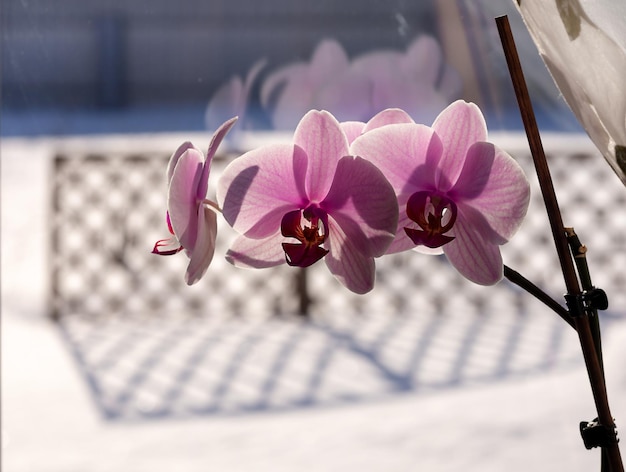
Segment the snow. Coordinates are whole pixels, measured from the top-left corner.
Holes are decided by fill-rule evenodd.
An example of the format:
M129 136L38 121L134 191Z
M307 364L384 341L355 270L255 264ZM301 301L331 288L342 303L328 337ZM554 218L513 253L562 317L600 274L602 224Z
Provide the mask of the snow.
M70 346L78 332L75 326L63 331L44 317L47 301L46 230L50 143L47 139L22 141L6 140L2 143L2 467L9 472L194 471L434 471L586 471L599 469L599 450L586 451L578 431L578 422L596 417L583 363L576 355L576 334L563 327L564 340L555 359L544 368L525 368L538 365L543 325L521 340L524 354L511 358L505 375L481 376L493 363L493 351L502 352L503 338L497 338L499 327L510 326L511 319L483 325L490 335L478 337L461 381L438 385L436 380L453 378L450 370L468 323L447 323L438 329L420 371L421 387L394 391L373 372L360 370L365 361L345 339L358 341L367 347L367 338L349 332L350 324L343 321L344 339L324 337L337 331L312 326L304 331L308 345L293 356L297 363L288 365L279 380L297 386L303 371L331 346L336 355L325 372L313 403L299 407L289 403L288 396L276 396L277 406L250 410L223 407L217 414L192 414L114 419L106 416ZM626 319L607 317L603 333L609 400L619 428L626 420L626 372L622 363L626 356ZM382 360L399 372L408 358L402 354L412 339L408 336L399 339ZM250 377L240 377L229 402L246 402L255 391ZM251 362L262 365L272 352L260 350ZM340 399L346 385L361 395ZM261 334L259 345L269 350L269 334ZM231 325L233 336L252 328ZM373 316L370 328L386 322ZM258 333L277 333L270 324ZM536 313L534 321L553 315ZM228 367L212 363L208 370ZM189 329L196 332L202 327L192 325Z

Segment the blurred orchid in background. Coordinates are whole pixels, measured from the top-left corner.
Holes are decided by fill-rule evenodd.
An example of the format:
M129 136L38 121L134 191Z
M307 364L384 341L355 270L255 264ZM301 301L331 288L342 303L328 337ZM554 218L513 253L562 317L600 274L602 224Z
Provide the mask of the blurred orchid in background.
M398 207L394 190L379 169L364 159L349 155L348 140L338 121L329 112L312 110L305 115L296 128L292 144L275 144L263 146L246 153L228 165L218 183L217 196L227 222L240 234L227 253L227 260L238 267L259 268L276 266L285 263L293 266L306 267L323 258L332 274L346 287L356 293L366 293L373 288L375 276L374 258L384 254L395 235L398 218Z
M205 122L207 129L213 130L218 128L225 121L234 116L245 117L250 96L251 90L259 74L265 66L267 61L265 59L261 59L254 64L248 72L244 80L238 76L233 76L227 83L222 85L213 95L207 107L205 114Z
M159 255L172 255L184 250L190 261L185 274L185 280L188 286L198 282L205 273L211 262L214 254L217 230L216 204L206 199L211 162L220 144L238 118L232 118L221 125L212 137L206 156L189 142L183 143L172 155L167 168L168 192L166 219L171 238L157 241L152 252Z
M588 0L552 0L539 2L515 0L518 8L542 58L569 106L592 140L624 184L626 184L626 92L623 87L626 74L626 42L624 34L626 27L626 3Z
M367 121L383 109L397 107L406 110L414 120L431 122L441 109L460 96L462 85L459 74L445 61L439 43L431 36L419 36L403 51L382 49L364 53L351 60L339 41L331 39L322 40L315 48L310 60L287 64L268 74L260 85L260 105L268 114L273 130L293 130L302 116L311 109L325 109L341 121ZM242 115L253 84L265 62L259 62L252 67L245 82L236 77L218 90L209 103L206 114L208 124L221 120L228 111Z
M394 253L416 247L418 251L434 254L445 253L452 265L466 278L481 285L493 285L502 278L503 266L499 246L507 242L518 229L527 211L530 193L529 184L522 170L512 157L487 141L487 130L483 115L477 105L457 100L440 113L432 127L414 123L392 124L371 130L356 139L350 149L351 153L368 159L381 169L396 191L400 211L397 235L387 252Z

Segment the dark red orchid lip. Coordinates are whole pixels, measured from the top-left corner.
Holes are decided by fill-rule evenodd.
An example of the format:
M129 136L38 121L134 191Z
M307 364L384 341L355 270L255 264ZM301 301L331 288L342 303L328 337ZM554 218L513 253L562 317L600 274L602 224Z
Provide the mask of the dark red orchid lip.
M410 196L406 206L407 216L418 225L422 229L417 229L405 227L405 231L408 237L417 245L424 245L430 248L438 248L454 240L454 237L445 235L453 226L456 220L457 214L457 207L454 201L443 195L426 191L419 191Z
M287 264L291 266L307 267L313 264L325 256L329 251L320 246L324 243L327 235L324 230L324 226L320 218L315 216L316 210L309 207L303 211L301 210L296 210L286 213L281 222L281 232L283 236L297 239L301 243L282 243L282 247L285 252ZM310 222L310 226L301 226L302 215Z

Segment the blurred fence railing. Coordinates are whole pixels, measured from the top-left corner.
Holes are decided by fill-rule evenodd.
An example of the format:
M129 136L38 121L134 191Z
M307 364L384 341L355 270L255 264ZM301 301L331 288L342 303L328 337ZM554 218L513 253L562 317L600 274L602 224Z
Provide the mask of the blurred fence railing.
M204 279L192 287L185 286L183 275L187 262L184 256L161 257L149 254L156 240L168 236L165 224L165 167L171 151L179 143L156 137L123 138L58 147L53 164L51 210L51 313L88 384L99 411L109 420L149 419L206 414L235 414L358 402L410 391L430 391L551 370L580 362L580 349L570 327L532 298L505 280L494 287L478 287L459 276L444 258L409 252L377 260L377 286L368 295L354 295L342 287L321 262L308 269L304 294L300 269L284 266L260 271L232 268L222 257L234 235L225 224L220 226L216 256ZM594 283L607 291L612 315L624 316L626 308L625 274L626 256L626 190L584 136L550 136L544 140L566 226L574 226L586 246ZM505 262L560 299L564 289L548 223L523 136L497 136L491 138L512 153L528 173L533 189L530 211L518 234L503 249ZM214 184L225 164L237 154L227 153L214 162L210 184ZM309 321L298 316L302 300L309 300ZM199 147L206 136L189 136Z
M320 262L307 271L306 297L300 291L299 270L285 266L261 270L244 270L231 267L222 257L234 235L227 225L220 223L215 259L203 280L193 287L187 287L182 280L186 262L185 256L160 257L150 254L154 241L168 236L165 221L166 187L164 173L171 149L147 153L129 137L126 146L109 149L104 144L87 152L68 147L55 156L52 182L51 241L51 316L56 319L67 316L99 318L115 313L241 315L259 317L299 312L302 298L310 298L309 313L398 313L407 312L440 313L451 311L484 314L514 307L531 307L534 301L505 281L494 287L479 287L465 280L450 267L444 258L409 252L377 260L377 280L375 290L364 296L353 295L340 285ZM623 313L626 309L626 219L622 216L626 205L626 190L583 135L548 136L545 144L566 226L573 226L589 249L588 258L594 283L608 292L611 311ZM495 140L508 150L525 169L533 187L532 200L528 215L518 234L503 249L505 263L522 273L556 297L561 297L564 290L559 267L524 136L495 136ZM227 162L236 156L229 154L215 160L211 176L212 185Z

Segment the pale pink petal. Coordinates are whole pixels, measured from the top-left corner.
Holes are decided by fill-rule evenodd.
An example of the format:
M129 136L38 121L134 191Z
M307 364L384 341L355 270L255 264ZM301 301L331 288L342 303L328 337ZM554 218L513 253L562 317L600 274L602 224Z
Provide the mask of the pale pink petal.
M210 143L208 149L204 164L202 173L197 190L197 196L198 200L203 200L206 196L208 188L208 182L212 160L219 146L228 132L239 118L233 117L220 125L213 135Z
M410 123L414 123L414 122L410 115L400 108L388 108L373 116L366 124L362 132L364 133L369 131L389 124Z
M244 83L244 99L245 97L244 105L248 103L249 96L254 83L258 77L260 73L267 64L267 61L264 57L253 64L246 76ZM244 109L240 112L243 113Z
M367 77L358 74L352 70L348 70L344 74L338 75L333 75L333 80L326 83L318 90L311 104L311 108L323 109L329 111L340 121L347 121L351 120L364 121L370 118L372 114L372 102L371 104L372 86L371 81Z
M240 77L234 76L227 82L218 88L209 101L205 114L205 123L207 128L211 130L215 129L227 118L237 115L242 115L245 108L244 84Z
M397 195L412 193L418 190L427 190L433 187L434 172L442 152L441 142L437 136L430 127L418 124L404 123L406 124L394 124L371 130L355 140L350 149L351 154L360 156L374 163L383 173L393 187Z
M312 82L320 85L328 82L348 68L349 60L347 54L339 42L333 39L321 40L317 46L311 58L308 73L311 78Z
M337 120L329 113L324 111L310 110L302 119L296 129L294 136L294 144L302 148L308 157L309 167L306 173L306 193L312 202L320 201L325 197L331 185L339 159L348 154L348 140Z
M500 149L489 143L482 142L474 144L469 150L463 169L459 178L449 194L457 204L462 202L472 207L485 218L492 230L505 240L510 239L520 226L527 212L530 195L529 183L522 169L513 158Z
M251 239L244 236L239 236L232 244L226 255L226 260L230 263L237 267L244 268L265 268L280 265L286 262L284 251L281 244L286 240L279 231L267 238L263 239Z
M499 246L484 239L466 219L460 208L456 223L453 228L455 239L444 246L443 250L451 264L465 277L475 283L482 285L493 285L500 281L503 275L503 264Z
M196 242L194 249L188 253L190 260L185 276L185 280L188 285L192 285L199 281L206 272L212 260L215 249L217 230L217 217L215 212L203 205L198 206L198 230Z
M333 220L332 216L329 216L329 236L324 245L330 250L324 259L331 273L348 289L358 294L363 294L368 292L373 288L375 279L375 264L374 259L370 256L364 255L353 243L351 237L345 234L340 224Z
M178 161L185 151L189 149L194 149L200 152L192 143L187 141L180 145L176 151L172 155L169 160L166 173L167 177L168 186L172 178L173 173Z
M346 156L339 161L333 183L329 192L325 199L320 203L320 207L333 217L334 221L342 227L342 231L350 238L351 244L365 255L377 257L383 255L391 243L396 233L398 217L398 205L394 190L381 171L370 162L358 157Z
M176 165L170 182L167 205L172 228L181 245L190 252L194 250L198 227L197 215L198 203L197 191L202 174L204 158L201 152L194 148L189 148L181 155Z
M275 107L271 112L272 120L272 124L275 129L290 130L294 130L298 122L307 111L311 109L313 98L318 85L313 83L308 75L308 68L296 71L289 81L285 83L284 87L278 92Z
M346 135L349 144L351 144L355 139L361 135L365 126L365 122L355 121L346 121L340 123L342 129Z
M217 186L217 198L226 220L237 232L255 238L267 237L278 229L283 215L288 211L300 208L307 200L304 188L304 181L308 166L306 154L298 147L286 144L277 144L264 146L248 152L231 162L223 172Z
M437 40L430 36L423 35L418 37L410 44L402 61L402 65L403 69L414 82L419 82L423 84L427 84L434 87L439 77L443 59L441 48Z
M457 100L440 113L433 124L433 128L443 143L444 149L436 179L437 188L441 191L446 192L456 181L462 169L467 151L472 144L479 141L487 141L487 127L481 111L475 104L466 102L462 100Z
M265 108L272 108L277 98L277 95L282 87L296 77L304 76L308 67L306 63L302 62L299 62L282 67L267 76L261 86L260 93L260 99L261 105Z

